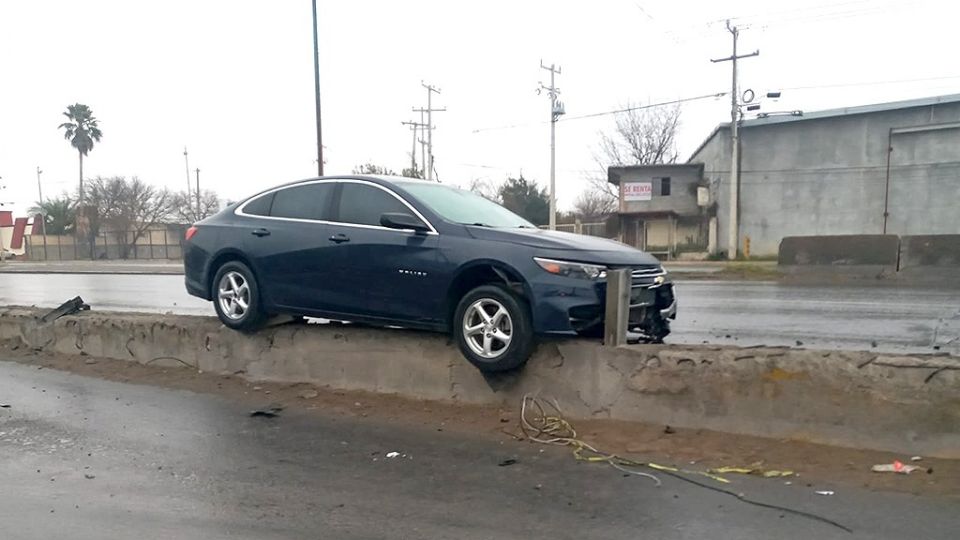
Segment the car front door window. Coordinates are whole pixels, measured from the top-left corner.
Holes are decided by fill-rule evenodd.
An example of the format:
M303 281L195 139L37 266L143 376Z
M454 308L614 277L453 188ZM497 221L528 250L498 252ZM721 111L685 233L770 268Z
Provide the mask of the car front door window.
M344 181L331 228L331 241L336 243L336 280L340 286L336 296L344 312L366 316L397 320L430 321L436 317L435 268L437 257L438 235L384 228L379 219L385 213L405 213L419 218L413 210L392 193L371 184Z

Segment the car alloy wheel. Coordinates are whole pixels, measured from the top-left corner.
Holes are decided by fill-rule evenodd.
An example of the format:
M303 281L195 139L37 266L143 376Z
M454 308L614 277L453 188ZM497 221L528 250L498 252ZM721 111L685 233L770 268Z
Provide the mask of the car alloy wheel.
M221 312L231 320L238 321L244 318L250 307L251 296L249 284L242 274L236 271L231 270L223 274L218 285L218 300Z
M474 353L485 359L496 359L507 351L513 337L513 321L506 307L498 301L490 298L481 298L470 305L465 311L462 322L463 326L463 335L468 346Z

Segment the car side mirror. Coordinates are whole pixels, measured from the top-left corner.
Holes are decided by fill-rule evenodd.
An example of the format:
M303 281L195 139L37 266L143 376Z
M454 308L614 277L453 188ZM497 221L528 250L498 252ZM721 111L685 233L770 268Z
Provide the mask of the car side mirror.
M429 228L419 219L407 213L383 213L380 218L380 222L382 226L394 229L407 230L411 230L420 233L429 231Z

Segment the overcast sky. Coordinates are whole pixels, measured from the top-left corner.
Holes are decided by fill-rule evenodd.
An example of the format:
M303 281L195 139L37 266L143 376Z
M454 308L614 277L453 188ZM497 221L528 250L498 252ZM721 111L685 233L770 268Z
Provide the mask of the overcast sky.
M764 110L796 109L813 110L960 92L956 23L960 8L953 2L865 0L651 2L647 0L558 1L318 0L323 123L327 174L346 173L359 164L373 162L398 170L409 164L411 133L401 121L419 119L410 109L425 105L424 80L442 89L434 104L449 109L434 117L436 168L442 181L463 185L478 177L495 181L521 173L545 185L549 177L549 99L535 93L538 81L548 81L539 60L563 66L557 81L569 117L615 109L625 104L657 102L730 90L730 65L708 62L730 54L730 37L721 21L729 17L742 26L741 50L761 49L760 56L742 62L741 89L784 90L780 103L764 103ZM183 149L188 148L191 169L200 167L202 184L233 200L271 185L315 175L315 138L310 0L4 1L0 5L0 183L0 202L15 202L21 211L37 199L36 167L41 166L44 197L77 188L77 155L57 128L68 103L89 104L105 135L85 161L85 176L130 175L178 191L187 185ZM583 186L585 173L596 170L593 158L599 132L613 127L613 116L559 122L557 129L557 177L560 208L569 207ZM729 97L691 102L683 107L679 149L684 160L715 125L729 119Z

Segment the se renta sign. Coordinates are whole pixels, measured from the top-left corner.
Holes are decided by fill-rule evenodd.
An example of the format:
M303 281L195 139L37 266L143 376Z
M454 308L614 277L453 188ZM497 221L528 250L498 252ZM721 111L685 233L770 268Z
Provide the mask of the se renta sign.
M652 182L632 182L624 184L624 201L650 201L652 197Z

